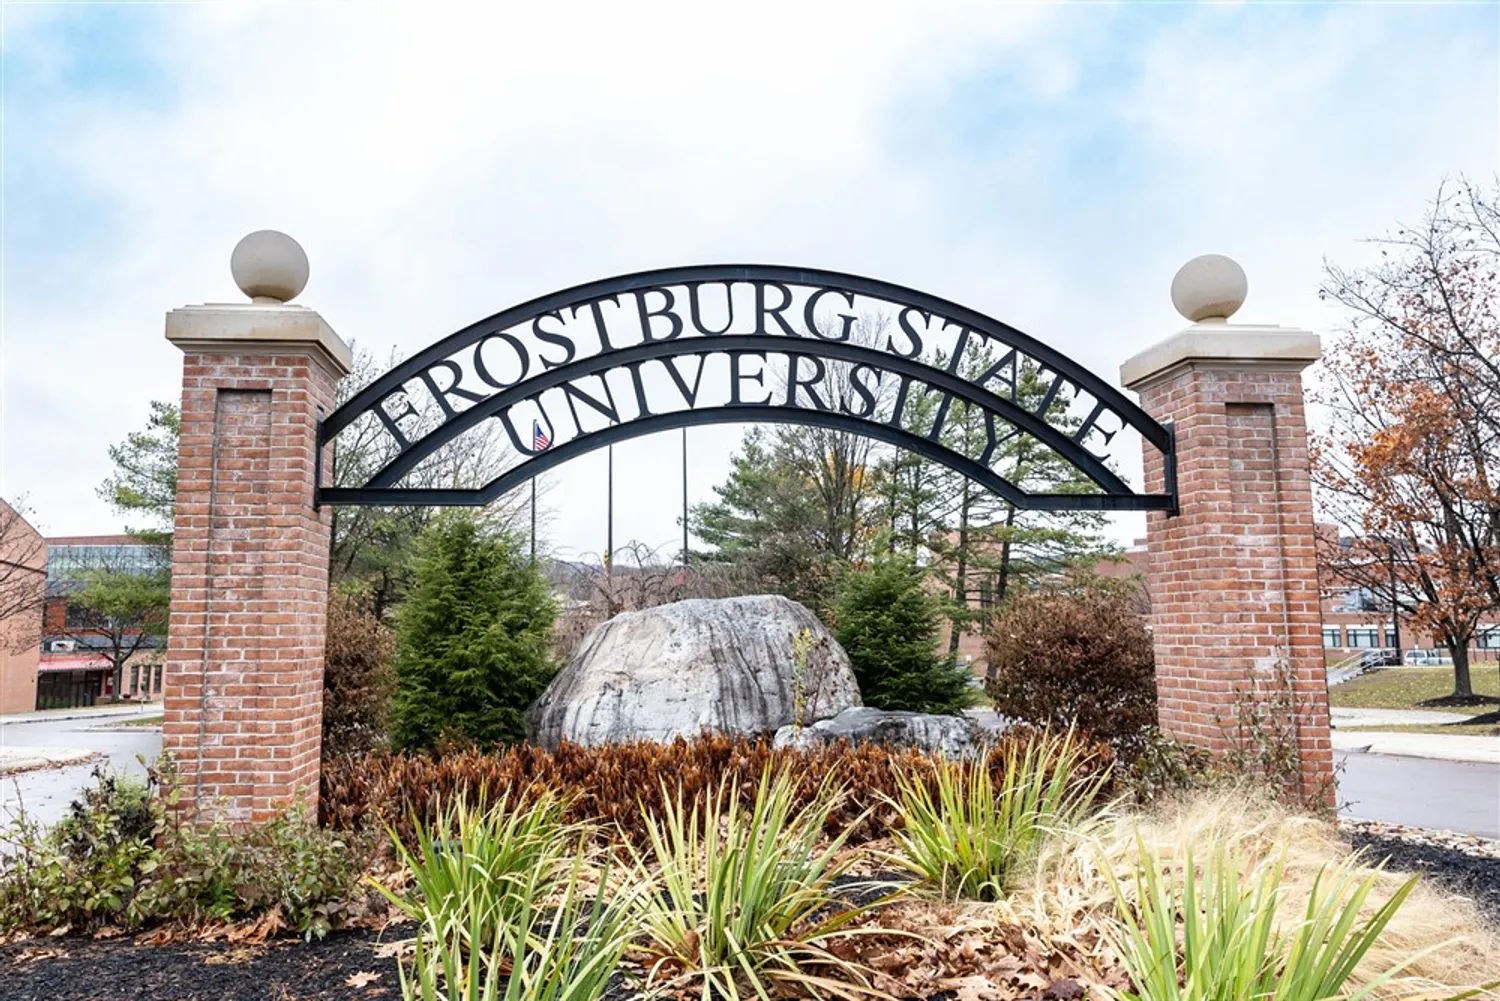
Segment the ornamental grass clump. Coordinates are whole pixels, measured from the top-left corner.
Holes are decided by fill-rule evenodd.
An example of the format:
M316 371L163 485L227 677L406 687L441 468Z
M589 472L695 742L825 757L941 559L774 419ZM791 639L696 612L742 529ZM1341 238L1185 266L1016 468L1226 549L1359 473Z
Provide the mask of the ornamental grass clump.
M406 915L419 923L440 952L456 940L467 950L495 943L497 936L518 934L534 905L534 897L551 892L552 885L572 873L568 862L581 856L585 831L580 826L563 823L568 802L547 789L502 799L492 805L478 807L461 798L443 809L433 825L414 820L415 836L410 846L393 829L391 836L400 862L411 874L414 894L397 895L378 883L372 884Z
M1061 735L1042 732L1006 747L999 776L983 759L929 762L896 773L897 796L890 801L902 820L893 836L902 852L891 860L917 874L925 884L950 898L990 901L1001 899L1036 856L1044 838L1051 832L1081 823L1096 803L1109 779L1108 770L1085 769L1089 751L1071 730Z
M852 860L840 858L844 836L824 839L823 824L843 794L827 781L814 801L802 806L796 799L797 780L788 771L762 773L751 806L742 805L737 790L725 781L705 800L691 806L682 796L668 797L660 815L646 814L648 846L634 854L641 891L637 917L649 988L718 999L777 996L848 999L872 995L864 969L835 955L828 947L837 939L858 933L847 926L862 911L847 906L835 895L836 881L847 872Z
M1179 872L1141 845L1132 896L1115 885L1120 923L1119 947L1137 989L1128 996L1145 1001L1318 1001L1359 1001L1420 957L1410 956L1354 989L1349 981L1417 883L1417 876L1407 880L1383 903L1367 913L1366 904L1379 880L1378 872L1360 870L1357 857L1326 865L1316 873L1299 919L1279 920L1286 861L1279 857L1246 873L1234 851L1221 849L1209 857L1199 873L1190 854Z
M438 930L427 924L418 935L410 970L404 965L398 968L403 1001L596 1001L603 996L631 938L629 916L634 907L630 898L614 892L606 904L606 879L590 892L584 859L580 856L560 871L545 866L509 874L506 881L510 906L507 921L492 921L493 911L478 882L467 883L467 898L458 899L450 911L453 919Z

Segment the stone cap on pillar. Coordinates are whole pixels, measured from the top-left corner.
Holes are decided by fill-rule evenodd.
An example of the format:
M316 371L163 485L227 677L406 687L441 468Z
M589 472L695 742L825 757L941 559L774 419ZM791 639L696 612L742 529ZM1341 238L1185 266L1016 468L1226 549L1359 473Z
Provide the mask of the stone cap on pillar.
M1245 300L1248 286L1244 272L1234 260L1220 255L1203 255L1188 262L1179 270L1172 283L1172 299L1177 309L1194 324L1124 361L1119 372L1122 385L1135 391L1187 367L1206 365L1218 367L1250 367L1300 371L1321 357L1321 343L1318 334L1302 329L1268 325L1231 324L1227 321Z
M239 288L252 300L248 303L191 305L170 311L166 318L166 338L185 351L227 353L307 352L340 378L353 368L352 350L316 311L288 302L304 289L310 272L307 258L300 245L291 237L271 229L249 234L238 243L231 257L231 271Z

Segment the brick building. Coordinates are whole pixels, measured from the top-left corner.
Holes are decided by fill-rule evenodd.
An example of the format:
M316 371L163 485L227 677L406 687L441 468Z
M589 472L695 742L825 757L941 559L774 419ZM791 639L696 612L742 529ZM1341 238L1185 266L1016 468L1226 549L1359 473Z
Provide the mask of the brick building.
M35 706L39 663L38 616L33 599L18 597L6 601L6 607L23 606L18 611L0 621L0 714L30 711ZM3 575L8 598L23 589L30 589L32 578L44 578L47 555L46 545L40 534L4 500L0 500L0 523L5 527L0 536L0 561L5 567Z
M106 653L113 643L102 631L91 627L87 612L68 600L89 572L101 570L148 574L161 570L161 551L129 535L60 536L47 539L46 579L47 595L42 620L42 632L35 701L35 708L57 708L87 705L118 697L145 700L161 697L161 640L149 636L125 664L123 693L115 693L112 664Z

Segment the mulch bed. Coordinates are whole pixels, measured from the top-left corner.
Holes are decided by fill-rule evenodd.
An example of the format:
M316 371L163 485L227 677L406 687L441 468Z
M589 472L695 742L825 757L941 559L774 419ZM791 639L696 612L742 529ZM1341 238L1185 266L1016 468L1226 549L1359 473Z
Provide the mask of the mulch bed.
M221 942L148 945L129 939L98 940L77 938L38 939L0 947L0 999L7 1001L106 1001L110 999L149 999L161 1001L382 1001L401 998L395 960L375 954L381 944L401 938L400 929L382 935L367 931L338 932L308 944L299 939L278 939L259 945ZM378 975L361 986L350 986L368 979L357 975Z
M1473 899L1489 921L1500 927L1500 845L1465 836L1398 828L1394 825L1363 824L1352 828L1345 826L1344 837L1353 847L1365 849L1374 860L1386 859L1388 868L1405 872L1423 873L1425 878L1453 892Z

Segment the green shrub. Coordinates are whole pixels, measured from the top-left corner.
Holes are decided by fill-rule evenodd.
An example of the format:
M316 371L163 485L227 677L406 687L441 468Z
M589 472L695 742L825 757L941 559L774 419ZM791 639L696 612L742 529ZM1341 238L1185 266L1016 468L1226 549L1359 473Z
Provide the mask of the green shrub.
M0 932L91 932L110 926L129 929L160 922L230 921L274 912L279 920L309 938L320 937L342 921L354 895L356 873L343 839L309 824L303 811L292 810L269 822L231 831L217 826L202 829L169 823L161 801L152 795L152 785L95 770L95 784L84 790L65 818L48 831L22 814L0 836L13 850L0 853Z
M473 520L454 516L437 517L419 541L413 584L397 619L396 692L392 708L392 743L401 750L429 750L446 741L471 742L482 747L519 743L525 737L525 710L540 695L556 671L549 645L556 608L544 577L512 536L491 532Z
M766 771L756 786L753 803L747 811L728 782L721 782L714 793L696 808L687 805L680 792L659 815L645 814L650 848L636 855L636 870L641 883L639 919L649 985L680 993L697 983L704 998L738 999L742 996L851 997L870 995L862 969L835 956L826 946L832 940L854 934L846 925L861 912L847 907L834 893L835 881L847 872L853 859L838 860L844 837L823 838L824 821L841 794L826 782L812 804L796 808L796 780L789 774ZM834 981L814 973L816 967L840 970L847 982Z
M158 866L158 853L152 842L164 825L163 817L146 784L95 769L93 786L86 788L63 819L49 831L20 814L0 836L0 843L8 843L9 851L0 851L0 933L22 930L91 932L112 924L122 923L144 879Z
M341 923L356 891L358 873L344 839L310 823L305 810L298 806L264 823L233 829L216 824L201 829L187 824L168 828L163 837L158 864L135 901L134 923L167 920L195 922L206 920L229 921L272 912L304 938L321 938Z
M865 569L848 571L843 578L837 602L835 637L848 654L865 704L880 709L940 713L958 712L981 701L968 671L937 651L942 610L938 600L924 588L924 572L908 559L897 555L883 556Z
M992 623L986 640L990 669L985 687L997 713L1038 726L1059 729L1075 726L1110 744L1128 761L1138 753L1146 730L1156 723L1153 640L1135 606L1136 585L1083 574L1063 584L1010 597Z
M1352 992L1346 983L1419 879L1413 877L1382 905L1366 912L1366 903L1379 878L1378 870L1359 875L1357 859L1323 867L1316 877L1300 920L1282 923L1277 915L1285 866L1279 860L1262 866L1246 877L1233 850L1218 849L1198 871L1190 855L1179 871L1141 846L1132 895L1115 883L1120 928L1118 945L1137 990L1126 996L1145 1001L1323 1001L1334 998L1358 1001L1425 953L1419 953Z
M1109 773L1088 768L1090 751L1070 732L1061 736L1041 733L1026 741L1007 745L999 780L982 761L934 761L897 774L898 797L891 801L902 821L893 835L902 852L892 860L916 873L925 883L948 897L992 901L1004 896L1019 871L1033 859L1047 833L1080 823L1099 799Z
M329 598L326 630L322 733L323 746L351 753L363 753L387 746L390 708L394 685L394 638L389 628L367 609L365 600L356 594L334 592Z

